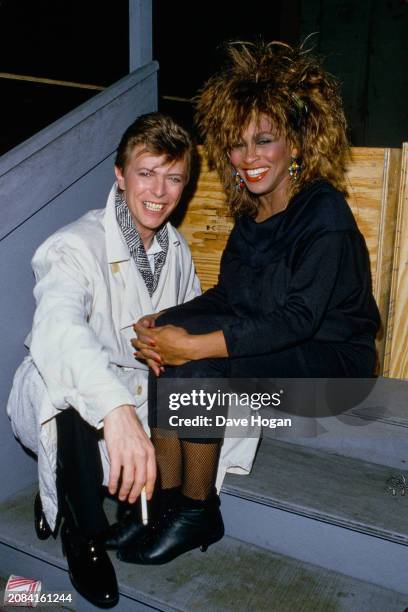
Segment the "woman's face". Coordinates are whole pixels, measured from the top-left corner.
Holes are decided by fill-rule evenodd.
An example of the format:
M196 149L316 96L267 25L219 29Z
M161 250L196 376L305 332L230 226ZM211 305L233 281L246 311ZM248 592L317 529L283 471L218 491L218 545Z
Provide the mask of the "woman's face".
M275 194L287 189L290 180L288 169L292 156L297 157L298 150L289 145L284 136L277 135L267 115L261 113L258 120L252 119L243 133L240 141L230 150L230 161L245 182L246 186L250 192L260 197L267 199Z
M168 218L179 202L183 189L187 181L187 162L185 158L168 162L165 155L158 155L147 152L140 153L144 145L135 147L123 171L115 165L115 172L119 187L124 191L126 201L136 227L142 239L151 237Z

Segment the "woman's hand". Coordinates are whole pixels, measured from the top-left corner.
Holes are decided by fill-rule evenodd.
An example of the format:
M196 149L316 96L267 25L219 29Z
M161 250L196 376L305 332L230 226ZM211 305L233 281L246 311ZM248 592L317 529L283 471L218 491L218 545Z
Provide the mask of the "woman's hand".
M159 327L150 327L148 328L139 322L134 327L138 337L130 341L134 348L138 349L136 356L147 361L152 360L154 361L156 368L165 365L181 365L194 358L194 339L196 336L190 334L182 328L171 325L167 325Z
M136 357L145 361L150 369L154 372L154 374L158 377L162 371L164 371L163 366L158 365L160 358L158 354L154 352L154 358L152 357L145 356L141 353L135 353ZM161 311L161 312L149 314L144 316L139 320L137 324L133 325L133 328L136 332L136 325L142 326L146 329L150 329L155 327L155 322L157 317L165 311Z

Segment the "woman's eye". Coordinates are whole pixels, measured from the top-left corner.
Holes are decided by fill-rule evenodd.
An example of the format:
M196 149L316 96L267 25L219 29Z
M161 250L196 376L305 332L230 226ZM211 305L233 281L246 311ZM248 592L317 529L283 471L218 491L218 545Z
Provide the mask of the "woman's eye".
M181 178L176 176L171 176L173 177L169 177L171 182L175 183L173 184L177 184L181 183Z
M259 145L266 145L271 143L273 141L270 139L262 138L264 139L260 139L258 142Z
M242 148L244 145L244 143L235 143L231 148L232 150Z
M139 176L148 177L149 177L153 174L150 172L144 170L139 172Z

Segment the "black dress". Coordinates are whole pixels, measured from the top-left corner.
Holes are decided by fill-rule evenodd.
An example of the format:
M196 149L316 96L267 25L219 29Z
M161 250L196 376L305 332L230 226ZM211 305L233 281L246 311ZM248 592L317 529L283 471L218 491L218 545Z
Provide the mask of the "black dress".
M157 319L157 325L172 324L181 326L191 333L205 333L217 330L224 332L229 358L201 360L176 367L166 366L165 376L174 377L322 377L371 377L375 367L375 338L380 322L378 310L372 294L369 260L366 245L344 196L326 181L320 180L309 185L293 198L285 210L260 223L245 215L238 219L232 231L222 257L218 284L190 302L170 309Z

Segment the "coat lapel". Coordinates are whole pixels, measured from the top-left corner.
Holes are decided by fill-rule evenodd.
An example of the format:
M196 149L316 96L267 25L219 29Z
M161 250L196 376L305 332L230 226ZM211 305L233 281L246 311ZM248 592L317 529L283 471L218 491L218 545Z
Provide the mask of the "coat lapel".
M132 325L140 319L140 313L152 313L154 310L151 299L144 281L138 270L134 260L129 260L126 265L127 270L123 270L125 282L122 298L122 304L120 320L120 329L122 330Z
M180 242L169 224L169 249L164 267L161 272L158 286L151 299L144 281L134 261L131 257L126 243L116 219L115 204L116 184L112 187L107 203L104 221L107 259L110 270L110 287L114 320L122 331L132 326L144 314L152 313L174 305L178 302L178 290L181 280L176 252L180 247Z
M113 314L115 321L121 330L133 325L140 317L140 312L154 312L148 291L135 263L130 255L129 250L116 219L115 205L116 183L109 194L104 221L107 259L110 270L109 275Z

